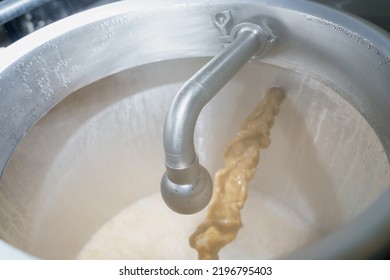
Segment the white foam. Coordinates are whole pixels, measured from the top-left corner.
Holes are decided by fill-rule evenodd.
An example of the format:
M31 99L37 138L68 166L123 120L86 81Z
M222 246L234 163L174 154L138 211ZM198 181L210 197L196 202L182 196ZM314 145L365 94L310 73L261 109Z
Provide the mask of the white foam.
M167 208L161 198L159 193L141 199L119 213L97 231L79 253L78 259L197 259L197 252L189 246L188 239L197 226L206 214L205 210L195 215L179 215ZM305 220L270 197L253 190L252 189L247 202L243 211L243 220L244 226L240 231L236 240L221 250L220 259L262 259L279 257L303 245L318 236L318 231Z

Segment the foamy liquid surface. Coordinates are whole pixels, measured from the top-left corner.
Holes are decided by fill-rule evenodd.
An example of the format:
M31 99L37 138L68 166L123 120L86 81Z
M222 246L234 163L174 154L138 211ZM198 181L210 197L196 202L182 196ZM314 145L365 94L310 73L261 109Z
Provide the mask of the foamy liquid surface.
M163 202L160 192L137 201L119 213L99 229L82 249L78 255L78 259L197 259L197 252L189 246L188 238L205 216L206 210L194 215L182 215L172 212ZM319 232L308 222L272 198L250 188L247 202L242 212L242 216L244 227L240 230L236 239L221 250L219 259L258 259L277 258L303 245L319 236Z

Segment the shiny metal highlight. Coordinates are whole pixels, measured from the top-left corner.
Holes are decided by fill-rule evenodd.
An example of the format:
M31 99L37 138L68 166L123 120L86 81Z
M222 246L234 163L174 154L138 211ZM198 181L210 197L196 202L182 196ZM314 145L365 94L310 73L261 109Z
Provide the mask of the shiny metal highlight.
M163 199L172 210L182 214L192 214L198 212L207 206L211 198L213 189L211 176L207 170L199 164L193 141L196 122L202 109L218 92L252 57L265 55L271 48L275 42L276 38L272 33L259 25L251 23L241 23L233 28L230 37L232 42L219 54L211 60L182 86L173 101L167 115L164 130L165 163L167 171L163 176L161 183L161 191ZM214 13L216 26L220 26L230 18L230 13L226 12ZM221 35L226 39L226 29L219 28Z

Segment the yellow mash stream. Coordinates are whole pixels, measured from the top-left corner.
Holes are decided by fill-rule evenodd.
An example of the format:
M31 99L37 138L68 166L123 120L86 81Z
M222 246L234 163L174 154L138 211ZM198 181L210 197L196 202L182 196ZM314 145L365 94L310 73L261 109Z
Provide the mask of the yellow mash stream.
M194 233L190 237L190 245L197 250L199 259L218 259L218 253L221 248L235 239L242 224L240 212L244 205L247 198L248 188L248 183L254 176L258 162L261 148L267 148L270 144L270 130L273 125L275 117L279 110L280 105L285 95L281 88L274 87L267 92L266 96L256 107L243 124L240 131L227 147L224 154L224 158L225 168L218 171L215 176L214 197L209 207L206 219L199 225Z

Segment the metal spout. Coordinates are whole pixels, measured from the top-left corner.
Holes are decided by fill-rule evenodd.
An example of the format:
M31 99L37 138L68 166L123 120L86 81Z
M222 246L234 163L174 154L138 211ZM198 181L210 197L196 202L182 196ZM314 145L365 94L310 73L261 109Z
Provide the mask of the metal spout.
M209 62L184 84L175 97L170 107L166 118L163 137L166 169L161 181L161 193L164 200L171 209L182 214L192 214L198 212L208 205L213 193L213 183L209 173L199 162L193 141L196 122L201 110L236 73L253 57L263 57L271 48L277 39L266 26L252 23L242 23L235 26L227 37L226 32L226 27L231 19L229 10L213 14L215 24L219 29L225 43L231 41L229 45Z

